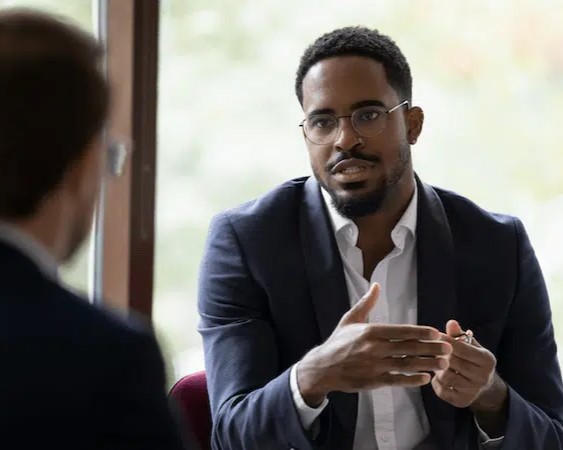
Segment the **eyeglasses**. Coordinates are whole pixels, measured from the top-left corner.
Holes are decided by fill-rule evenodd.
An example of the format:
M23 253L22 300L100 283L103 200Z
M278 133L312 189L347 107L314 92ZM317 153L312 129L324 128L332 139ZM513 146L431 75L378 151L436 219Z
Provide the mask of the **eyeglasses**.
M330 113L314 114L303 120L299 126L303 128L303 132L308 140L317 145L326 145L334 142L340 131L340 119L345 118L350 118L352 126L359 136L367 138L374 137L382 133L385 129L388 117L391 113L405 105L409 108L409 101L406 100L396 106L387 110L379 106L367 106L356 109L351 115L339 116L338 117Z

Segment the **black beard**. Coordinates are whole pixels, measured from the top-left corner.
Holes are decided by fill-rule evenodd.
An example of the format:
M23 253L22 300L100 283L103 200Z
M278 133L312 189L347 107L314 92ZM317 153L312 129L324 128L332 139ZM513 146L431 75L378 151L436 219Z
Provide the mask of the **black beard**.
M389 191L388 186L385 185L379 186L373 191L365 195L354 198L345 198L334 195L330 192L332 204L339 213L341 215L352 220L363 217L378 212L382 207L388 195ZM354 184L358 184L358 189L361 185L361 183L354 183L349 185L350 190L356 189L355 188Z
M399 150L399 158L392 169L389 178L384 178L380 184L372 191L361 196L353 198L343 198L336 195L330 190L317 174L315 174L320 185L330 194L333 206L343 216L352 220L370 215L376 213L381 210L390 194L395 190L411 164L411 154L409 145L405 144ZM359 159L375 162L375 158L369 158L364 155L358 153L347 155L341 155L337 162L341 160L353 157ZM351 191L362 188L363 182L351 183L347 185L348 190ZM334 167L335 163L327 164L327 171Z

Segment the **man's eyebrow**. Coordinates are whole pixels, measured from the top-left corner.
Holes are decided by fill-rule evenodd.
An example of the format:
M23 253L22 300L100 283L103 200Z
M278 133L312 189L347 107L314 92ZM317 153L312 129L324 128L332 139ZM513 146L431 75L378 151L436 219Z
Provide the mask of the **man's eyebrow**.
M324 114L335 114L335 110L331 108L323 108L319 109L316 109L307 114L307 117L310 117L315 115Z
M352 110L368 106L379 106L385 108L387 108L385 104L382 101L374 99L369 99L371 100L364 100L354 103L351 107Z
M355 103L351 105L350 109L353 110L364 107L369 106L379 106L385 108L387 107L382 101L374 99L370 99L368 100L363 100ZM316 109L307 114L308 118L315 115L322 114L335 114L335 110L331 108L319 108L321 109Z

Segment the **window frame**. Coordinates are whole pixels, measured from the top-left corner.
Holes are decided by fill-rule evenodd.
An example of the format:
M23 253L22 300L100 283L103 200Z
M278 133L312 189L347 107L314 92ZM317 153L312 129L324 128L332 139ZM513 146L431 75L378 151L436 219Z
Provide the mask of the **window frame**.
M150 319L152 314L154 274L156 144L158 50L159 0L100 0L98 5L99 17L99 35L106 48L106 70L112 86L112 105L106 132L106 139L108 143L115 139L129 144L130 151L122 173L119 177L108 175L104 179L96 216L93 296L94 302L126 311L134 311Z

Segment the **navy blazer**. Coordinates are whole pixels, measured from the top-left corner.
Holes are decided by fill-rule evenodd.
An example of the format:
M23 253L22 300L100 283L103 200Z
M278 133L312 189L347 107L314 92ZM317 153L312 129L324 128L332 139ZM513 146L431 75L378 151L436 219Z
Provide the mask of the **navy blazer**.
M182 444L166 400L163 362L155 339L139 324L119 318L95 307L43 275L34 263L8 244L0 244L0 448L74 450L78 449L155 450L180 450Z
M356 422L358 395L338 392L329 393L329 404L320 417L320 433L314 441L302 428L292 397L289 379L290 368L309 350L326 340L350 306L341 259L318 183L312 178L301 178L286 183L260 198L219 215L212 220L200 274L199 308L214 426L212 440L214 449L352 449ZM455 317L465 329L472 329L480 343L497 356L497 372L509 384L508 425L502 449L542 450L563 448L563 390L546 287L534 252L521 222L513 217L488 213L459 195L429 186L417 179L419 196L417 225L418 323L435 327L443 331L448 320ZM477 448L478 438L470 409L458 409L439 399L429 385L420 389L434 440L442 450Z

